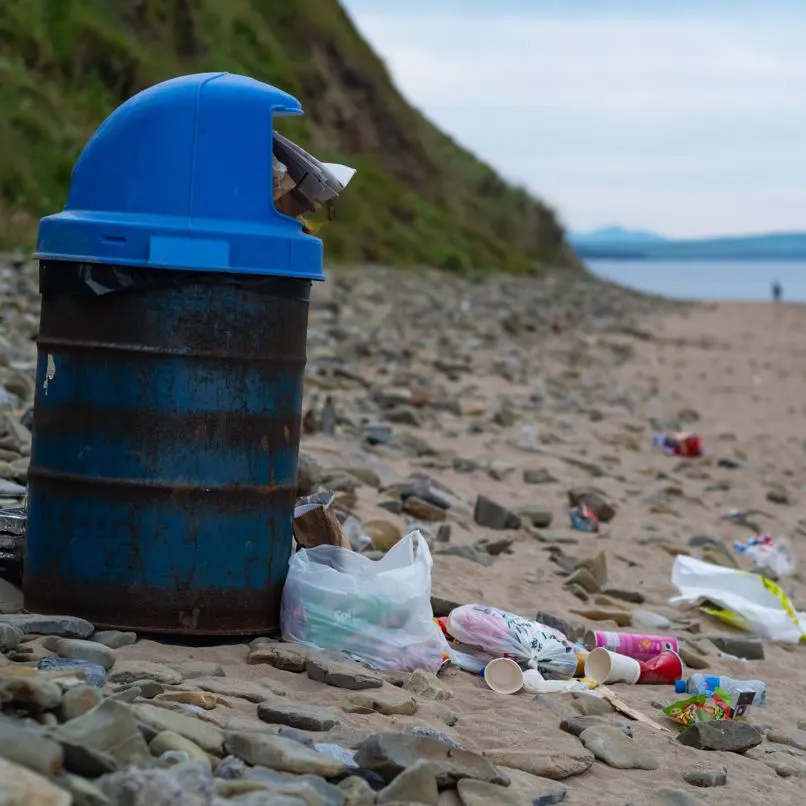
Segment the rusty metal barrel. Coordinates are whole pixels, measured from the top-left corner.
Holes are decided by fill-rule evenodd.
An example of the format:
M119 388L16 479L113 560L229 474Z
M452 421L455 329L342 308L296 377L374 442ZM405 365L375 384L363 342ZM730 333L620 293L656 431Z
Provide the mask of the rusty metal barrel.
M322 242L302 232L300 223L275 211L272 199L272 116L301 113L297 100L266 84L227 74L185 76L145 90L113 113L90 140L75 167L66 211L40 221L38 252L42 297L23 587L28 611L73 614L105 627L180 634L254 634L278 631L281 594L291 550L310 283L322 279Z

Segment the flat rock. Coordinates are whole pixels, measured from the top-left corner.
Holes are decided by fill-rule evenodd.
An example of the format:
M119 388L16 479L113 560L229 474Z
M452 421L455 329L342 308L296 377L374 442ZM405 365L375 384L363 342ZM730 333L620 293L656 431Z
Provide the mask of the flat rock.
M308 655L307 649L296 644L278 643L254 645L247 658L247 664L267 664L281 670L298 673L305 672Z
M533 506L523 507L518 509L517 514L536 528L546 528L550 527L553 520L553 514L551 510L545 508Z
M580 735L580 739L585 747L593 753L595 757L612 767L619 769L630 769L653 770L658 769L659 765L657 759L641 744L635 741L613 726L595 726L586 729Z
M135 644L138 639L136 632L112 630L103 630L101 631L96 631L90 636L90 640L101 644L112 649L117 649Z
M762 735L754 726L749 723L731 720L718 720L720 721L702 722L690 726L677 736L677 740L683 745L705 750L714 750L741 753L760 744L763 739Z
M496 749L485 751L484 756L495 764L520 770L532 775L553 780L561 780L584 773L593 765L594 755L577 741L562 734L551 736L551 740L529 749Z
M523 479L524 483L532 485L555 483L558 481L548 470L542 469L526 469L523 473Z
M231 800L233 806L289 806L304 806L346 806L344 794L339 788L314 775L295 775L281 772L262 767L256 767L248 770L244 781L226 783L258 783L264 787L269 796L257 805L248 801L241 796ZM283 801L280 796L296 799Z
M351 775L338 783L336 787L344 793L346 799L343 806L375 806L376 800L375 792L365 780L359 776Z
M603 698L588 692L573 692L573 706L582 716L605 716L613 713L613 708L609 702Z
M286 725L302 730L319 731L327 731L340 724L340 720L336 713L328 709L317 706L271 699L258 704L258 716L263 722Z
M12 615L0 615L0 623L9 624L16 627L26 634L47 635L54 635L69 638L88 638L94 631L94 626L86 620L70 616L53 616L34 614L20 614Z
M56 709L62 702L62 691L58 684L41 677L0 677L0 702L13 706L21 707L36 712Z
M749 660L764 660L765 656L764 643L760 638L749 636L708 636L708 640L724 653Z
M473 515L475 523L494 530L507 530L512 529L516 530L520 528L522 521L520 516L514 512L484 496L479 494L476 501Z
M670 630L673 626L671 621L663 615L644 609L634 609L631 615L632 625L650 630L657 630L659 631Z
M389 783L404 770L421 760L432 762L439 788L449 788L464 778L472 778L498 784L508 785L508 779L485 758L469 751L455 748L434 739L399 733L384 733L370 735L359 747L355 757L356 765L379 774Z
M90 685L82 684L70 688L65 691L62 697L61 708L61 718L66 722L81 716L99 705L101 701L101 695L98 688Z
M176 663L169 663L165 664L180 674L184 680L192 679L200 677L224 677L225 673L223 668L220 664L214 662L191 659Z
M117 661L116 666L109 676L109 681L117 684L132 683L141 679L149 679L164 685L179 685L184 678L181 673L166 665L142 660Z
M191 759L201 761L208 769L211 767L209 755L192 741L178 734L171 731L162 731L155 736L149 744L149 749L154 756L158 757L167 752L183 752Z
M795 748L802 751L806 752L806 730L796 729L798 730L777 730L773 729L767 735L768 741Z
M457 790L462 806L532 806L534 800L511 788L472 779L462 779L457 786Z
M133 708L137 721L155 733L170 730L192 741L207 752L216 755L221 755L224 742L224 734L222 730L210 723L197 718L166 709L147 703L138 703Z
M601 717L593 716L583 716L579 715L566 718L562 720L559 727L565 732L575 736L579 736L586 730L591 727L600 727L604 726L613 728L620 731L629 737L633 736L632 726L626 722L613 723Z
M422 669L416 669L409 677L403 686L404 690L416 695L426 700L437 701L443 701L453 697L453 692L442 683L437 676L432 673Z
M307 660L306 667L307 676L311 679L335 687L355 691L376 688L380 688L383 684L383 678L379 675L368 670L356 663L339 658L325 652L310 654Z
M471 546L465 545L458 545L440 549L433 553L443 556L456 556L485 567L490 567L493 562L492 558L487 554L481 552Z
M346 766L330 756L309 748L295 741L279 736L251 733L237 733L226 736L224 747L226 751L241 758L252 766L264 766L281 772L318 775L325 778L330 778L343 774Z
M438 806L439 794L435 772L435 767L430 761L418 760L399 774L383 789L377 793L377 804L414 803L424 806Z
M69 792L53 784L46 778L7 758L0 758L0 802L5 806L71 806L73 798Z
M0 757L28 768L41 775L48 776L56 775L61 771L64 760L64 754L61 746L55 741L48 738L35 729L10 720L2 719L0 723Z
M277 693L261 683L229 677L214 677L206 678L202 677L193 679L193 685L204 691L211 692L215 694L240 698L255 703L259 703L271 698Z
M727 769L723 766L713 767L698 766L683 772L683 778L689 785L705 788L724 786L727 784Z
M375 693L357 693L347 697L342 706L343 710L352 713L371 713L375 712L385 715L402 715L411 716L417 711L417 703L414 697L404 695L392 689Z
M44 641L44 645L60 657L72 660L82 660L102 666L107 672L114 666L116 658L113 650L102 644L91 640L50 637Z

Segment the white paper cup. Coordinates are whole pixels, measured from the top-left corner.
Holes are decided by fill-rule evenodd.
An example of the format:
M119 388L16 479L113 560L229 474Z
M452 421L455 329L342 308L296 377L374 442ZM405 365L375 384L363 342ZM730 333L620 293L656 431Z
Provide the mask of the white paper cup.
M622 682L636 684L641 673L641 667L638 661L627 656L612 652L601 647L591 651L585 662L585 675L599 684Z
M519 665L514 661L508 658L498 658L489 662L484 669L484 679L490 689L501 694L515 694L523 687L523 673Z

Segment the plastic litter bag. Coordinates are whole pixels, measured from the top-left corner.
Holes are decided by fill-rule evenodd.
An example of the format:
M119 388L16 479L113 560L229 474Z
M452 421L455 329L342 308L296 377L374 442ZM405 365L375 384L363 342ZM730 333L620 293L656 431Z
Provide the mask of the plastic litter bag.
M435 673L448 657L448 643L434 620L430 602L432 558L426 542L419 532L413 532L401 540L378 561L343 548L327 545L301 550L292 555L282 598L281 625L284 640L300 644L313 649L328 649L341 651L377 669L412 671L418 667Z
M785 537L774 538L767 534L762 534L745 542L735 541L733 545L735 550L751 559L760 572L768 571L777 578L794 574L796 570L797 560L791 545Z
M680 595L669 600L671 604L701 604L705 602L713 602L719 608L707 608L706 611L742 629L753 632L760 637L787 643L797 643L806 636L806 615L796 612L788 596L779 586L770 580L757 574L719 566L678 554L673 565L671 582L680 590Z
M518 662L538 669L542 674L550 677L569 678L574 675L577 665L575 648L562 633L547 626L511 613L481 604L472 604L454 608L448 617L447 628L449 634L461 643L480 648L494 657L509 657Z

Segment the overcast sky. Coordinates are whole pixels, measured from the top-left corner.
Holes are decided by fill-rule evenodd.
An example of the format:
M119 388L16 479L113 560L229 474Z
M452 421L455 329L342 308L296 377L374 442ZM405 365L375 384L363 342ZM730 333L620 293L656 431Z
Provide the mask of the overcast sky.
M582 231L616 223L678 237L806 229L806 0L426 0L342 0L355 23L386 62L401 92L433 121L511 180L518 181L553 205L570 228Z

